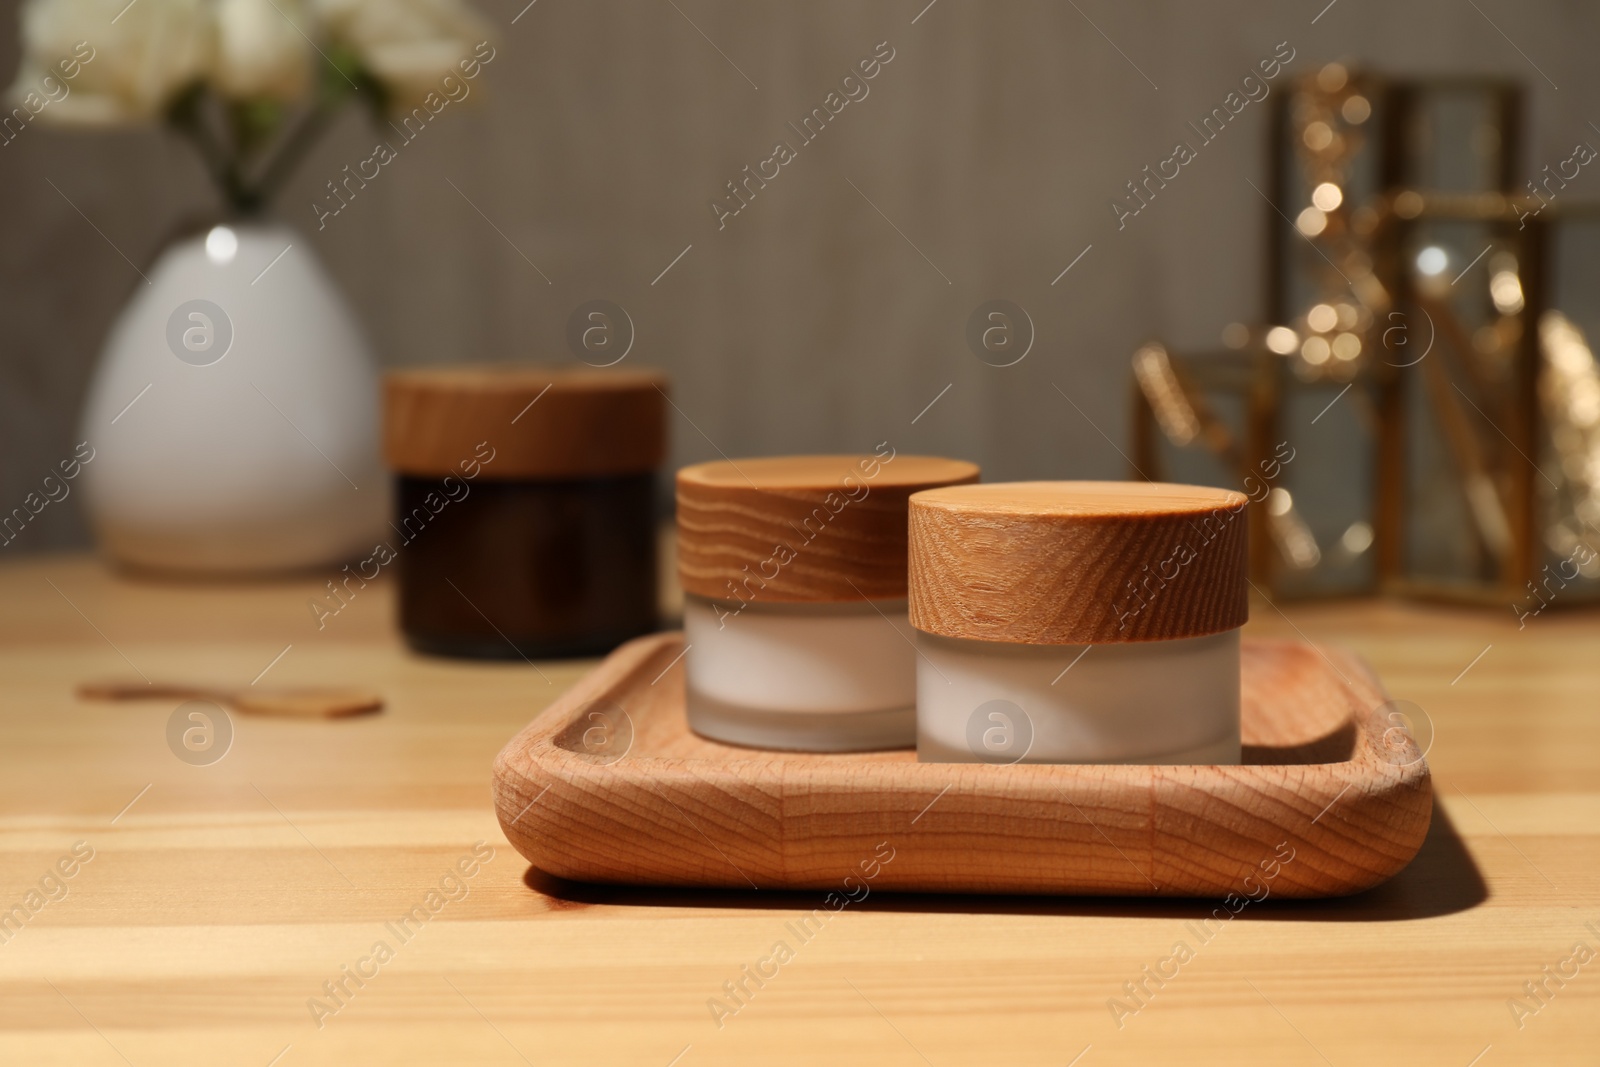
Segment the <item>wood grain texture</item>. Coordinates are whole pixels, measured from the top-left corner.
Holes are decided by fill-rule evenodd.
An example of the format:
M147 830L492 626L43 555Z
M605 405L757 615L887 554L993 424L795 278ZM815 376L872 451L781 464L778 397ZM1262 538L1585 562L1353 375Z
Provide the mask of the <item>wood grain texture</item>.
M679 580L684 590L704 597L772 602L834 602L906 597L907 500L911 494L931 488L978 481L980 469L969 461L897 454L889 447L871 455L821 455L755 458L699 464L679 470L676 481Z
M483 463L480 476L491 479L573 479L643 473L657 469L666 457L666 377L652 370L508 364L455 364L390 371L384 382L384 454L390 469L413 476L461 475L461 461L483 458L477 447L484 441L495 451L492 461Z
M1258 892L1246 880L1283 844L1296 858L1275 875L1272 891L1285 897L1321 897L1353 893L1389 878L1409 862L1425 838L1431 811L1429 773L1421 752L1387 720L1371 717L1387 698L1361 662L1343 654L1330 664L1304 644L1247 642L1243 662L1244 766L996 766L917 763L914 751L843 755L756 751L719 744L691 734L685 721L681 634L640 638L621 648L505 747L495 764L496 805L506 837L539 868L574 880L665 885L829 889L881 843L918 832L921 848L883 868L875 883L883 889L942 892L1205 896ZM717 846L684 818L715 826ZM1321 826L1319 817L1337 803L1340 821Z
M1349 646L1373 664L1391 692L1423 707L1434 723L1435 821L1416 860L1379 888L1340 899L1251 903L1203 946L1193 932L1222 900L964 896L870 892L803 946L785 928L823 905L823 892L631 888L565 882L532 869L503 839L486 784L493 759L505 742L592 668L592 662L462 663L408 654L392 627L392 581L380 577L320 632L304 607L325 579L166 584L117 576L85 556L0 561L0 907L10 908L80 839L97 855L25 929L0 946L0 1063L42 1067L268 1067L437 1067L668 1067L790 1067L866 1064L949 1067L1003 1063L1029 1067L1082 1067L1289 1065L1468 1064L1492 1043L1476 1067L1523 1063L1593 1067L1600 983L1588 967L1520 1030L1505 1003L1569 953L1600 912L1600 717L1593 713L1600 614L1546 612L1519 632L1514 614L1367 601L1283 604L1288 618L1258 600L1245 633ZM72 688L85 677L145 674L248 682L292 643L259 685L363 684L386 695L385 714L325 722L238 716L233 751L209 768L181 763L163 738L170 705L80 703ZM305 1001L359 958L481 838L496 857L321 1030ZM798 957L720 1028L705 1003L783 937ZM1120 1027L1106 1005L1184 940L1198 956ZM902 833L887 871L940 840L936 818L954 790ZM693 806L683 814L738 860L743 830L719 811ZM1343 827L1343 799L1315 827Z
M1028 644L1089 644L1197 637L1239 627L1248 619L1246 497L1236 492L1191 486L1134 482L1024 482L955 487L918 494L910 499L909 591L911 624L920 630L949 637Z

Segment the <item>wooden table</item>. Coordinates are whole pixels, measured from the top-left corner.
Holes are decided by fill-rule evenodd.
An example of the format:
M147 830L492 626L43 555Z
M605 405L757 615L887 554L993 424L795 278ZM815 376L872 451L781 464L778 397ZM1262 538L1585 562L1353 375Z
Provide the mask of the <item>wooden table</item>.
M1415 863L1385 887L1344 901L1253 904L1203 945L1188 926L1214 902L873 896L841 913L719 1028L707 1003L780 940L814 894L657 891L559 884L533 870L505 843L489 806L489 761L506 740L587 667L582 663L458 663L411 656L395 638L390 590L373 584L319 630L307 602L326 578L221 587L116 578L87 557L52 557L0 566L0 907L52 895L18 930L0 929L0 1061L9 1064L638 1064L1114 1064L1183 1063L1416 1064L1597 1063L1600 956L1537 1002L1523 984L1572 968L1575 943L1600 953L1600 617L1546 612L1519 632L1511 610L1484 612L1377 603L1254 605L1251 629L1353 647L1375 664L1394 696L1417 702L1434 724L1435 828ZM205 767L179 761L165 739L172 704L88 705L71 695L80 679L142 673L152 678L375 685L391 702L382 715L342 722L237 718L228 755ZM1143 968L1165 971L1180 940L1193 955L1158 986ZM420 903L427 921L395 924Z

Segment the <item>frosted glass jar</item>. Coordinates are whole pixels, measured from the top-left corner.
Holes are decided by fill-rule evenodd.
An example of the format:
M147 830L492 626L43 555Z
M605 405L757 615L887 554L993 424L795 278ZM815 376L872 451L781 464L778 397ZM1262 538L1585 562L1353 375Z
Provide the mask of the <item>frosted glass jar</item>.
M918 633L918 750L920 760L934 762L1040 762L1178 764L1237 764L1240 760L1240 658L1238 629L1196 638L1103 645L1027 645L965 640Z
M685 602L687 709L692 728L705 735L747 746L818 751L844 751L904 747L915 737L916 659L904 600L856 603L740 605L690 595Z
M745 746L810 751L849 751L909 747L915 743L916 655L906 605L907 498L926 488L975 481L980 471L968 462L898 454L886 442L870 455L773 457L709 463L682 469L677 476L678 572L685 591L686 703L690 727L704 737Z
M917 632L918 759L929 762L1231 764L1240 762L1240 626L1247 620L1245 496L1220 490L1148 483L1053 482L954 487L917 494L910 499L909 618Z

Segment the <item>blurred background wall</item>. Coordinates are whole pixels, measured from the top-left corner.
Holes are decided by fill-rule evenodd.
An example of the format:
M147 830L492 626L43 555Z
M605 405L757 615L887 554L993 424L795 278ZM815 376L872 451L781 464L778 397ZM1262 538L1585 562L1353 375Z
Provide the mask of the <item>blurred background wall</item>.
M353 107L301 167L277 206L352 298L385 365L498 358L573 361L564 337L572 310L598 297L624 306L638 330L630 361L665 368L675 381L674 466L725 455L869 449L875 442L978 460L988 479L1127 476L1128 354L1153 335L1179 346L1211 347L1227 322L1261 318L1268 207L1250 181L1265 190L1267 108L1252 104L1121 231L1109 203L1285 41L1293 76L1335 59L1393 74L1486 74L1517 79L1527 87L1526 178L1588 136L1600 71L1586 53L1600 31L1600 4L1483 0L1155 3L911 0L735 3L721 0L478 0L501 35L469 108L451 106L320 231L314 204L344 167L369 157L377 137L369 117ZM74 133L35 124L0 152L0 499L20 499L71 447L87 378L114 315L179 221L215 200L190 148L161 130ZM974 308L998 297L1027 310L1038 338L1024 361L1002 369L978 361L963 336ZM814 142L800 148L795 125L885 40L895 56ZM722 230L709 203L784 139L799 155ZM88 543L76 496L44 513L9 550L34 551ZM16 3L0 3L0 71L16 69Z

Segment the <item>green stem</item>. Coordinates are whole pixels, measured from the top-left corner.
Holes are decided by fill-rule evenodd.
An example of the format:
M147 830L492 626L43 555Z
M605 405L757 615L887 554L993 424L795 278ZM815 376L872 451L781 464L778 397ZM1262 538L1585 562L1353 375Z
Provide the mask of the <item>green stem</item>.
M279 191L293 170L328 126L333 112L345 96L343 91L318 93L279 137L272 136L282 114L274 103L264 118L258 112L263 105L220 101L204 83L196 83L177 97L166 115L171 125L193 143L232 213L245 216L258 214ZM219 113L229 135L225 143L209 119ZM371 80L358 71L356 77L365 83Z
M329 124L332 110L314 103L274 145L251 187L252 194L263 204L275 197L292 170L304 157Z
M221 144L207 125L201 109L205 99L205 89L198 84L178 98L169 112L169 122L194 145L232 212L239 214L251 214L260 209L260 200L244 181L236 152Z

